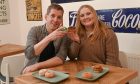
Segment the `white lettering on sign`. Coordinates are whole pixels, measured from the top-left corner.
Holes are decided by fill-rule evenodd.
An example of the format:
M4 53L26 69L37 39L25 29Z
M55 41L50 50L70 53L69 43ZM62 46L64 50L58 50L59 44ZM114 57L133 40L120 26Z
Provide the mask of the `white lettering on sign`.
M74 26L74 25L76 18L77 12L73 11L75 12L70 13L69 17L73 19L72 20L70 26Z
M122 28L120 27L130 28L128 27L134 28L138 27L138 25L140 21L140 14L134 14L136 15L130 14L127 16L124 14L122 14L123 10L121 9L119 10L118 11L113 13L112 16L112 25L113 27L117 27Z
M105 15L98 15L98 18L101 20L105 20Z

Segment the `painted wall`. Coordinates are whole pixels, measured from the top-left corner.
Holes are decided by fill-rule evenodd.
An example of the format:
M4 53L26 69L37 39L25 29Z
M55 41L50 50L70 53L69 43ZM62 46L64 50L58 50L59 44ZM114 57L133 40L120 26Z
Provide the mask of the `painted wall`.
M25 46L27 34L30 29L32 26L44 24L44 18L43 21L27 21L26 16L26 11L25 0L9 0L10 4L10 8L11 24L7 25L0 25L0 40L2 40L2 43L6 43L8 42L13 43L17 43L24 44ZM93 6L94 8L98 10L101 9L108 9L123 8L140 7L140 0L104 0L93 0L93 1L75 2L71 3L59 4L63 6L65 11L64 18L64 26L68 26L69 24L69 14L68 16L69 11L77 11L80 6L84 4L88 4ZM140 41L140 34L122 33L117 33L117 38L118 36L120 50L123 51L131 53L140 54L140 45L139 47ZM50 0L42 0L42 11L43 15L44 15L48 6L48 5L52 4L50 2Z
M19 16L18 12L19 14L18 0L9 0L10 14L10 24L4 25L0 25L0 37L1 43L0 41L1 45L3 43L20 43L21 36L20 32L19 21Z

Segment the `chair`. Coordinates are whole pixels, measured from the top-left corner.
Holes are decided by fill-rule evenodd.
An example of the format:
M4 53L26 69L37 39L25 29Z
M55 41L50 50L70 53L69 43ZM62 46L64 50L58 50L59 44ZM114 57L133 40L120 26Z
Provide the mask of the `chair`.
M129 67L128 66L127 56L125 52L121 51L119 51L119 59L121 63L121 66L125 68Z
M11 83L9 82L13 82L13 77L20 75L21 70L23 69L25 56L22 54L17 54L19 55L14 55L6 57L3 58L1 65L1 72L0 76L1 82L0 84L6 84L4 83L9 84Z
M140 84L140 66L139 68L140 62L140 55L139 54L129 53L122 51L119 52L119 57L122 67L132 69L133 70L137 70L138 72L138 77L137 77L134 79L130 81L129 80L129 84Z

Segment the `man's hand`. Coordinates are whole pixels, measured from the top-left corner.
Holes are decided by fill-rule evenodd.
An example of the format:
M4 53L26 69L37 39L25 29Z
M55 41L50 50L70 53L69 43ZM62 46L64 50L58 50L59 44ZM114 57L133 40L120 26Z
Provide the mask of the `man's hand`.
M27 73L35 71L39 69L38 66L38 62L37 64L31 65L25 68L22 73L24 74Z
M59 28L57 29L51 33L47 36L51 41L53 41L57 39L61 38L65 36L67 32L63 31L60 30L63 28Z

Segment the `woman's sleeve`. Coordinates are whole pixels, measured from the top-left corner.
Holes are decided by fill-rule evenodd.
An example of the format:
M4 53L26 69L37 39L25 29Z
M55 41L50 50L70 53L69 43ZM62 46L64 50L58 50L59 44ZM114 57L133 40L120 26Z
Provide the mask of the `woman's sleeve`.
M120 65L119 56L119 51L118 40L116 34L112 31L114 30L109 29L109 30L106 37L106 52L105 50L106 54L106 64L117 66L122 66Z

